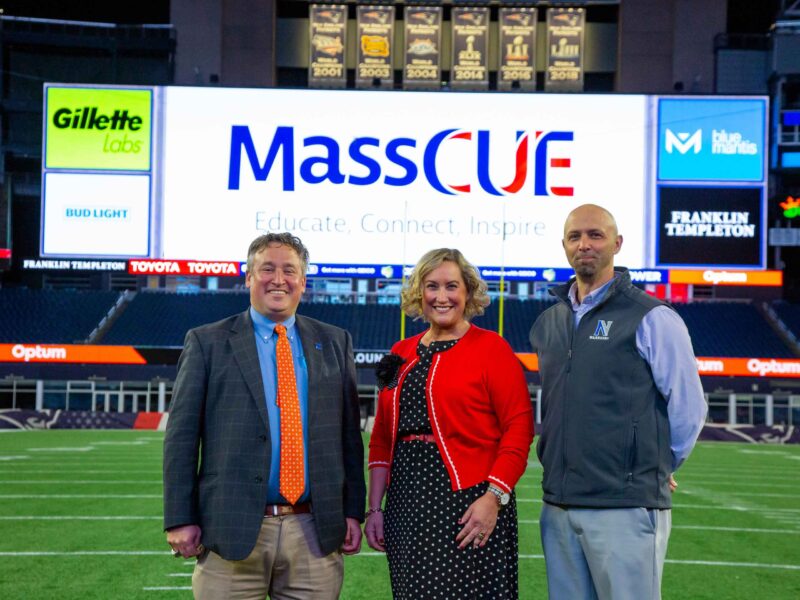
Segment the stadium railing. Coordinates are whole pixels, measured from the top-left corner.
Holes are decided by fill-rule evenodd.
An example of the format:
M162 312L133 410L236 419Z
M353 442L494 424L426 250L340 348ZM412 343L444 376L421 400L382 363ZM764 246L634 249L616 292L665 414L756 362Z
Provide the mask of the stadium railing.
M163 379L155 379L149 382L76 380L58 381L25 379L16 376L0 380L0 410L76 410L121 413L126 412L168 412L173 382ZM707 423L722 425L772 425L800 426L800 395L787 392L745 394L724 392L710 392L705 394L709 409ZM364 423L375 414L375 404L377 400L377 387L370 385L359 385L358 389ZM537 423L541 422L540 399L542 389L532 384L529 389Z

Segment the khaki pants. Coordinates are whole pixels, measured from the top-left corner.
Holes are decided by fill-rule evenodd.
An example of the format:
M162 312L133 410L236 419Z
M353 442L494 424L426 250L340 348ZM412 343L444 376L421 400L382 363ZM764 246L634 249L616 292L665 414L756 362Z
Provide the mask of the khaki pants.
M267 595L274 600L335 600L339 596L343 578L343 557L338 551L324 556L320 550L314 525L313 514L300 514L281 517L264 517L256 545L250 555L243 561L229 561L208 550L198 560L192 579L194 597L198 600L264 600Z

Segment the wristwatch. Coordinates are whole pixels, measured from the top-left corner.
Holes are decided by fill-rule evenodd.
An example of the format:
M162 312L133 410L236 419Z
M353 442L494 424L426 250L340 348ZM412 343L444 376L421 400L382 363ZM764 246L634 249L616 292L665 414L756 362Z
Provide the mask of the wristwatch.
M509 494L494 484L490 484L487 491L492 493L496 498L498 504L498 508L502 509L507 506L510 501L510 494Z

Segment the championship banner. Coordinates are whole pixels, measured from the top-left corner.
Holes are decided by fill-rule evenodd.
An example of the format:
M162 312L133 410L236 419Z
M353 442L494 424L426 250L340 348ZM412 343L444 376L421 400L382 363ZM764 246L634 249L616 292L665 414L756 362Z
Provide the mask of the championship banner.
M585 21L585 10L581 8L550 8L547 12L547 63L545 75L545 90L554 92L583 91L583 56Z
M450 81L453 88L460 89L471 89L484 90L488 89L488 67L487 63L488 45L488 32L489 14L488 7L453 7L451 14L452 30L452 63Z
M439 89L441 77L441 32L442 8L438 6L407 6L405 16L405 56L403 78L403 89Z
M536 8L499 8L499 65L497 85L498 90L505 90L518 89L524 91L536 91L536 76L535 59L537 12Z
M358 48L355 84L357 88L393 87L393 77L392 54L395 10L394 6L358 6L357 16Z
M346 47L347 15L347 7L343 5L328 5L312 4L310 8L309 25L310 52L309 57L309 87L316 88L346 88L346 71L344 51Z

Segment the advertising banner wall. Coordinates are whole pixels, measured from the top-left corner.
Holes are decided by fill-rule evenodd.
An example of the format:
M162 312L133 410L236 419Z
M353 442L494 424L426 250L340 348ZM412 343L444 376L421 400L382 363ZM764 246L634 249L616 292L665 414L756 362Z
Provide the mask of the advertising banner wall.
M120 258L241 264L249 241L266 231L289 231L301 237L312 251L311 276L397 278L429 248L458 247L489 278L505 277L534 281L557 281L570 270L561 246L563 219L577 205L594 202L609 209L616 217L624 242L616 263L638 270L662 267L763 269L765 265L765 178L764 161L766 98L707 97L681 98L626 95L554 94L514 94L166 87L141 90L75 87L81 94L50 93L49 89L74 89L47 85L45 132L55 127L57 133L45 136L44 156L62 165L67 158L54 124L58 111L70 110L69 127L125 125L148 129L147 140L128 135L120 147L149 149L146 164L129 155L97 169L105 138L91 134L87 151L80 143L71 167L43 168L41 258ZM123 102L127 93L145 91L140 108ZM359 38L373 52L391 47ZM714 179L700 179L694 172L713 172ZM710 106L719 114L703 116Z
M561 245L563 222L568 212L582 203L595 202L610 208L626 236L619 262L632 267L644 267L645 98L641 96L533 96L516 95L311 91L300 94L281 90L239 90L167 87L166 91L164 162L166 166L161 210L163 256L174 259L243 260L248 241L263 232L290 230L302 238L312 251L312 262L338 263L413 264L427 249L445 246L458 247L477 265L516 267L537 266L568 267Z

